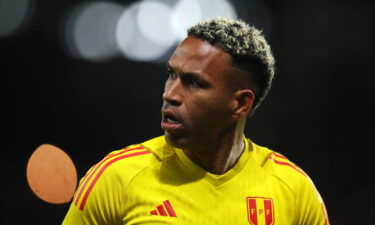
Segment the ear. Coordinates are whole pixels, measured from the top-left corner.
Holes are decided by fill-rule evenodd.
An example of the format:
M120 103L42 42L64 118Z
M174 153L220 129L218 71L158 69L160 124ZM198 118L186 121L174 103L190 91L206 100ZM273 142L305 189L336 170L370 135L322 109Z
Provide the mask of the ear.
M254 100L254 93L249 89L244 89L240 90L237 90L234 94L232 109L233 114L232 115L234 120L239 120L247 116L250 112L252 108Z

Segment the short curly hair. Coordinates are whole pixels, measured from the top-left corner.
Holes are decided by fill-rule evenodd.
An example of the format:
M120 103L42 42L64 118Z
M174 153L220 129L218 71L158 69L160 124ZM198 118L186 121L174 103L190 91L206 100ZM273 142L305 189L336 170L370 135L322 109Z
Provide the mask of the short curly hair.
M208 42L212 45L218 47L232 56L232 65L245 73L255 97L253 106L250 115L252 115L269 92L275 71L275 61L270 46L265 39L261 31L240 20L234 20L227 18L218 17L203 21L187 29L188 36L192 36Z

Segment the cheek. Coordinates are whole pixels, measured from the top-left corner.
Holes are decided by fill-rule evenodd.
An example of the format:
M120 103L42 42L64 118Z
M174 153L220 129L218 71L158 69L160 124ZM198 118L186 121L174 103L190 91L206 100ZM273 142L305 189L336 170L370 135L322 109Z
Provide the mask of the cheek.
M204 128L204 126L215 126L218 124L224 124L229 119L231 114L229 108L229 104L225 104L228 100L222 97L215 98L209 98L195 99L197 100L191 103L189 116L192 121L198 126Z

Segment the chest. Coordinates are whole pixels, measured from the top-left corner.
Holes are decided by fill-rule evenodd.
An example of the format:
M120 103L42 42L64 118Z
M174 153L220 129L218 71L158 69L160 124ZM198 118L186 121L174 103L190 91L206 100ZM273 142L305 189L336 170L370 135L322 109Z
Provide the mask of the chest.
M263 225L281 224L287 225L292 223L294 215L294 198L289 189L272 178L267 177L254 179L245 176L237 178L220 185L213 185L204 179L171 179L160 177L156 179L139 179L135 181L127 188L126 193L127 204L126 209L126 215L123 215L123 224L199 224L203 225L207 224L238 225L244 224Z

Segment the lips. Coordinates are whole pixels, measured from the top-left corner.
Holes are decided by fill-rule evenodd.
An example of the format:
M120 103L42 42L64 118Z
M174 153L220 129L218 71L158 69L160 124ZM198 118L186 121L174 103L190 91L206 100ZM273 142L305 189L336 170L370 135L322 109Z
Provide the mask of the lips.
M164 130L171 131L176 131L182 127L182 122L180 118L175 114L168 110L162 110L162 117L161 126Z

